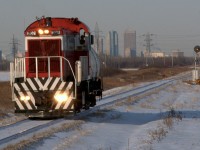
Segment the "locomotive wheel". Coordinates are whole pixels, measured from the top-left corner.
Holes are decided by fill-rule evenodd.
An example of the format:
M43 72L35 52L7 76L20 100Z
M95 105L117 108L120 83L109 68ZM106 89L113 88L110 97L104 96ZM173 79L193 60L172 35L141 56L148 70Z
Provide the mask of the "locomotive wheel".
M74 114L79 113L81 112L82 102L81 104L80 100L75 100L74 103Z
M94 94L91 94L90 97L90 106L93 107L96 105L96 99Z

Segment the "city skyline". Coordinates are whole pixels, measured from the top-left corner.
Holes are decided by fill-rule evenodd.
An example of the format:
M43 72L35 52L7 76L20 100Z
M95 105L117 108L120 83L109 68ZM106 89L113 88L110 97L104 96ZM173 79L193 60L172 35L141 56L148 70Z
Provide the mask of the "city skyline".
M136 45L136 31L128 29L126 31L125 29L124 36L124 57L136 57L137 50Z
M115 56L113 57L119 56L119 48L118 35L117 31L112 31L114 30L110 31L107 33L106 40L106 48L105 46L106 50L106 54L110 56Z
M154 46L161 49L162 51L169 52L175 49L179 49L184 52L188 56L193 56L194 52L193 49L195 45L200 45L200 29L199 25L200 21L199 19L200 13L200 0L167 0L169 1L163 0L123 0L125 1L116 0L104 1L106 0L99 1L85 0L83 4L79 1L67 0L69 1L61 0L57 1L49 0L37 0L33 1L19 0L14 1L10 0L1 0L2 4L0 7L0 17L1 21L0 26L0 49L2 49L4 53L9 53L11 45L9 45L13 35L20 41L19 49L24 51L24 36L23 34L26 27L32 22L37 19L34 18L43 16L58 17L77 17L89 26L93 33L95 23L98 22L101 32L101 34L105 36L108 31L113 30L117 31L119 36L119 50L121 54L123 50L123 33L127 28L131 28L137 32L137 48L139 52L143 49L144 37L141 36L149 32L156 36L153 38Z

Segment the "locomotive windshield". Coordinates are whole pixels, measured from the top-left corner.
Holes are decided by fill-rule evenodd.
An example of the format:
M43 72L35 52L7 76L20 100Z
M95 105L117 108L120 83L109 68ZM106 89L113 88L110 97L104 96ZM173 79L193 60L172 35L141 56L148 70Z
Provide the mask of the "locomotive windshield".
M61 40L59 39L39 39L35 40L36 39L32 40L28 40L28 44L29 56L32 57L50 56L60 56L61 52ZM46 58L41 58L39 59L38 60L38 71L41 72L48 72L48 59ZM53 71L59 71L59 59L57 58L52 58L51 60L51 64L50 69ZM32 59L29 60L29 71L31 72L35 72L36 66L36 60L32 58Z
M55 40L47 39L44 39L40 40L29 40L28 42L29 48L28 46L29 51L29 55L34 57L35 56L59 56L60 54L61 49L60 48L61 40Z
M82 37L78 35L67 35L66 38L66 50L69 51L73 51L88 50L90 48L89 41L89 37L84 36L84 38L82 35Z

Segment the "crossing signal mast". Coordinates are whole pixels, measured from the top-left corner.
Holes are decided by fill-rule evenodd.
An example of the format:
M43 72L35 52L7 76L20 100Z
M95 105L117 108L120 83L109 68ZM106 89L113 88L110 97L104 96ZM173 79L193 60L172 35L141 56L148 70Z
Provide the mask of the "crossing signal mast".
M197 44L194 48L195 54L196 52L194 63L195 61L195 67L193 71L193 81L197 80L198 79L199 79L198 75L197 64L197 56L200 51L200 46L198 45Z

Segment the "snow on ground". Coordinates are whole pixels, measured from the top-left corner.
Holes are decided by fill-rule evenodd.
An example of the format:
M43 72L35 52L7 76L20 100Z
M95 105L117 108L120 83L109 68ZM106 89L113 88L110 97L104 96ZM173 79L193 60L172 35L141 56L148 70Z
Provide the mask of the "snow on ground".
M199 128L200 124L200 85L190 85L180 81L170 86L166 87L157 93L156 92L144 97L136 99L137 98L128 98L125 103L120 103L98 111L84 118L83 117L84 123L67 131L57 133L50 137L42 140L27 147L24 149L39 149L43 150L48 149L87 150L161 150L168 150L187 149L198 150L200 146L200 132ZM163 125L163 118L172 108L181 114L183 120L175 121L172 127L168 128ZM104 97L133 88L133 84L128 86L117 88L104 92ZM154 138L153 133L164 127L165 133L160 140ZM0 81L9 81L9 72L0 72Z
M178 123L168 134L165 139L163 139L160 143L156 143L153 145L153 149L156 150L160 150L164 148L168 150L199 150L200 148L200 132L199 128L200 124L200 119L185 118L182 122Z
M50 137L34 144L25 149L29 149L46 150L51 149L58 150L56 149L79 150L151 150L168 150L187 149L197 150L200 146L200 132L199 128L200 124L200 85L188 85L181 81L171 86L166 87L157 92L153 93L150 95L139 98L129 98L123 103L119 103L100 110L90 115L83 118L84 122L82 125L78 126L64 132L57 133ZM182 116L178 119L173 119L173 124L164 122L163 118L168 114L170 110L174 110Z
M9 81L10 80L10 76L9 72L4 71L6 72L2 71L0 71L0 81Z

